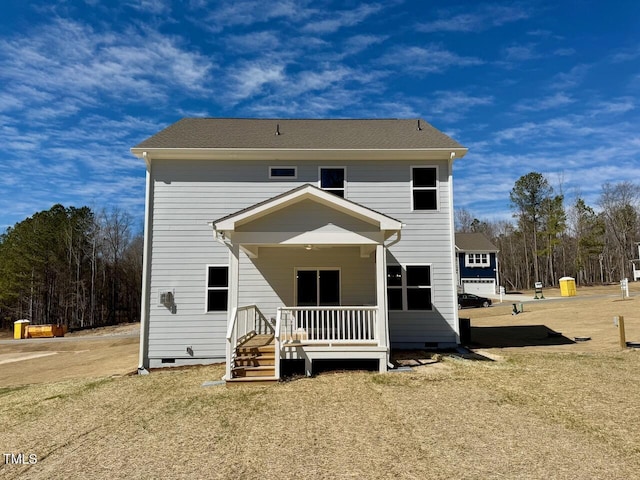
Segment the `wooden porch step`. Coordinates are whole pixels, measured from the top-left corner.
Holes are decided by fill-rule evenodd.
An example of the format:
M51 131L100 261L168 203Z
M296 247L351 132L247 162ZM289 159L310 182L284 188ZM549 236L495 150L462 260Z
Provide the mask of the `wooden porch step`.
M236 366L275 366L275 354L266 354L264 355L241 355L236 357L234 362Z
M275 366L239 366L232 369L232 374L233 378L246 377L268 377L275 376Z
M264 346L247 347L241 346L236 348L237 355L250 355L271 354L275 354L275 345L262 345Z

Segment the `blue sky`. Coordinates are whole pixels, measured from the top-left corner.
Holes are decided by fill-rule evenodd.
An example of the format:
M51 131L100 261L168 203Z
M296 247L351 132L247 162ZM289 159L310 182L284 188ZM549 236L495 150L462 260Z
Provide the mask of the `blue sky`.
M96 208L117 206L129 211L141 223L144 206L144 166L128 149L183 116L330 118L423 118L469 148L469 154L455 165L455 204L482 219L510 219L509 192L520 176L534 170L545 174L555 188L564 192L569 203L579 194L595 207L602 183L640 179L640 118L638 104L640 89L640 3L634 0L491 2L393 0L389 1L257 0L211 1L202 0L42 1L3 1L0 35L0 230L56 203Z

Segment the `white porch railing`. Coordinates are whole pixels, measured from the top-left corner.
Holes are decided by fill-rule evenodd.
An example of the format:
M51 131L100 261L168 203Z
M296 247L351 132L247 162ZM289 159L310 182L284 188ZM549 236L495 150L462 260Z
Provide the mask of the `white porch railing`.
M231 373L235 365L235 355L236 347L250 338L256 335L275 335L276 330L274 326L262 313L256 305L239 307L233 309L232 316L232 320L228 327L226 338L226 378L231 380ZM278 353L276 348L276 366L279 362Z
M380 344L378 329L378 306L323 306L321 307L279 307L277 313L276 330L278 339L284 343L299 342L308 344L319 343L339 344L346 343L351 344L355 343Z

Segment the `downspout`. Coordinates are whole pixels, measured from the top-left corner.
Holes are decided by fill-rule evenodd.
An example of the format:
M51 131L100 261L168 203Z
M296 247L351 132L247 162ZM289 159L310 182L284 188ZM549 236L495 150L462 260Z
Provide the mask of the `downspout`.
M150 311L150 277L151 255L152 217L153 188L151 159L148 156L148 152L143 152L143 158L146 164L146 180L144 230L143 251L143 269L141 299L140 338L139 357L138 374L148 374L148 322Z

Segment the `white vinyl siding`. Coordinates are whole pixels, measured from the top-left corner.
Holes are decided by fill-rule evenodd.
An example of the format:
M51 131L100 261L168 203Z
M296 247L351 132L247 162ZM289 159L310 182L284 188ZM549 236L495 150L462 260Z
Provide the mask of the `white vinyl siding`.
M211 222L307 183L317 185L321 167L344 168L345 161L298 162L296 180L269 180L265 175L273 161L152 160L153 200L149 297L149 358L190 359L185 347L192 347L195 358L224 359L227 312L206 312L205 291L208 265L229 265L229 248L214 239ZM427 264L431 266L432 311L390 311L390 337L392 345L422 345L426 342L455 343L457 327L457 304L454 297L456 282L453 269L448 160L430 161L425 167L438 167L438 211L413 211L410 198L411 168L418 166L415 161L349 161L347 193L350 200L401 221L404 225L398 243L393 236L386 243L391 245L387 254L387 264ZM260 248L259 257L252 260L240 252L239 305L257 304L267 318L274 317L277 306L294 305L294 269L302 267L339 266L341 270L342 305L376 305L375 255L361 259L359 247L336 247L310 250L287 248ZM271 225L259 226L286 231L306 218L305 229L373 229L372 226L348 216L336 215L332 218L316 205L301 205L286 212L274 213ZM155 304L160 290L175 291L175 313Z

